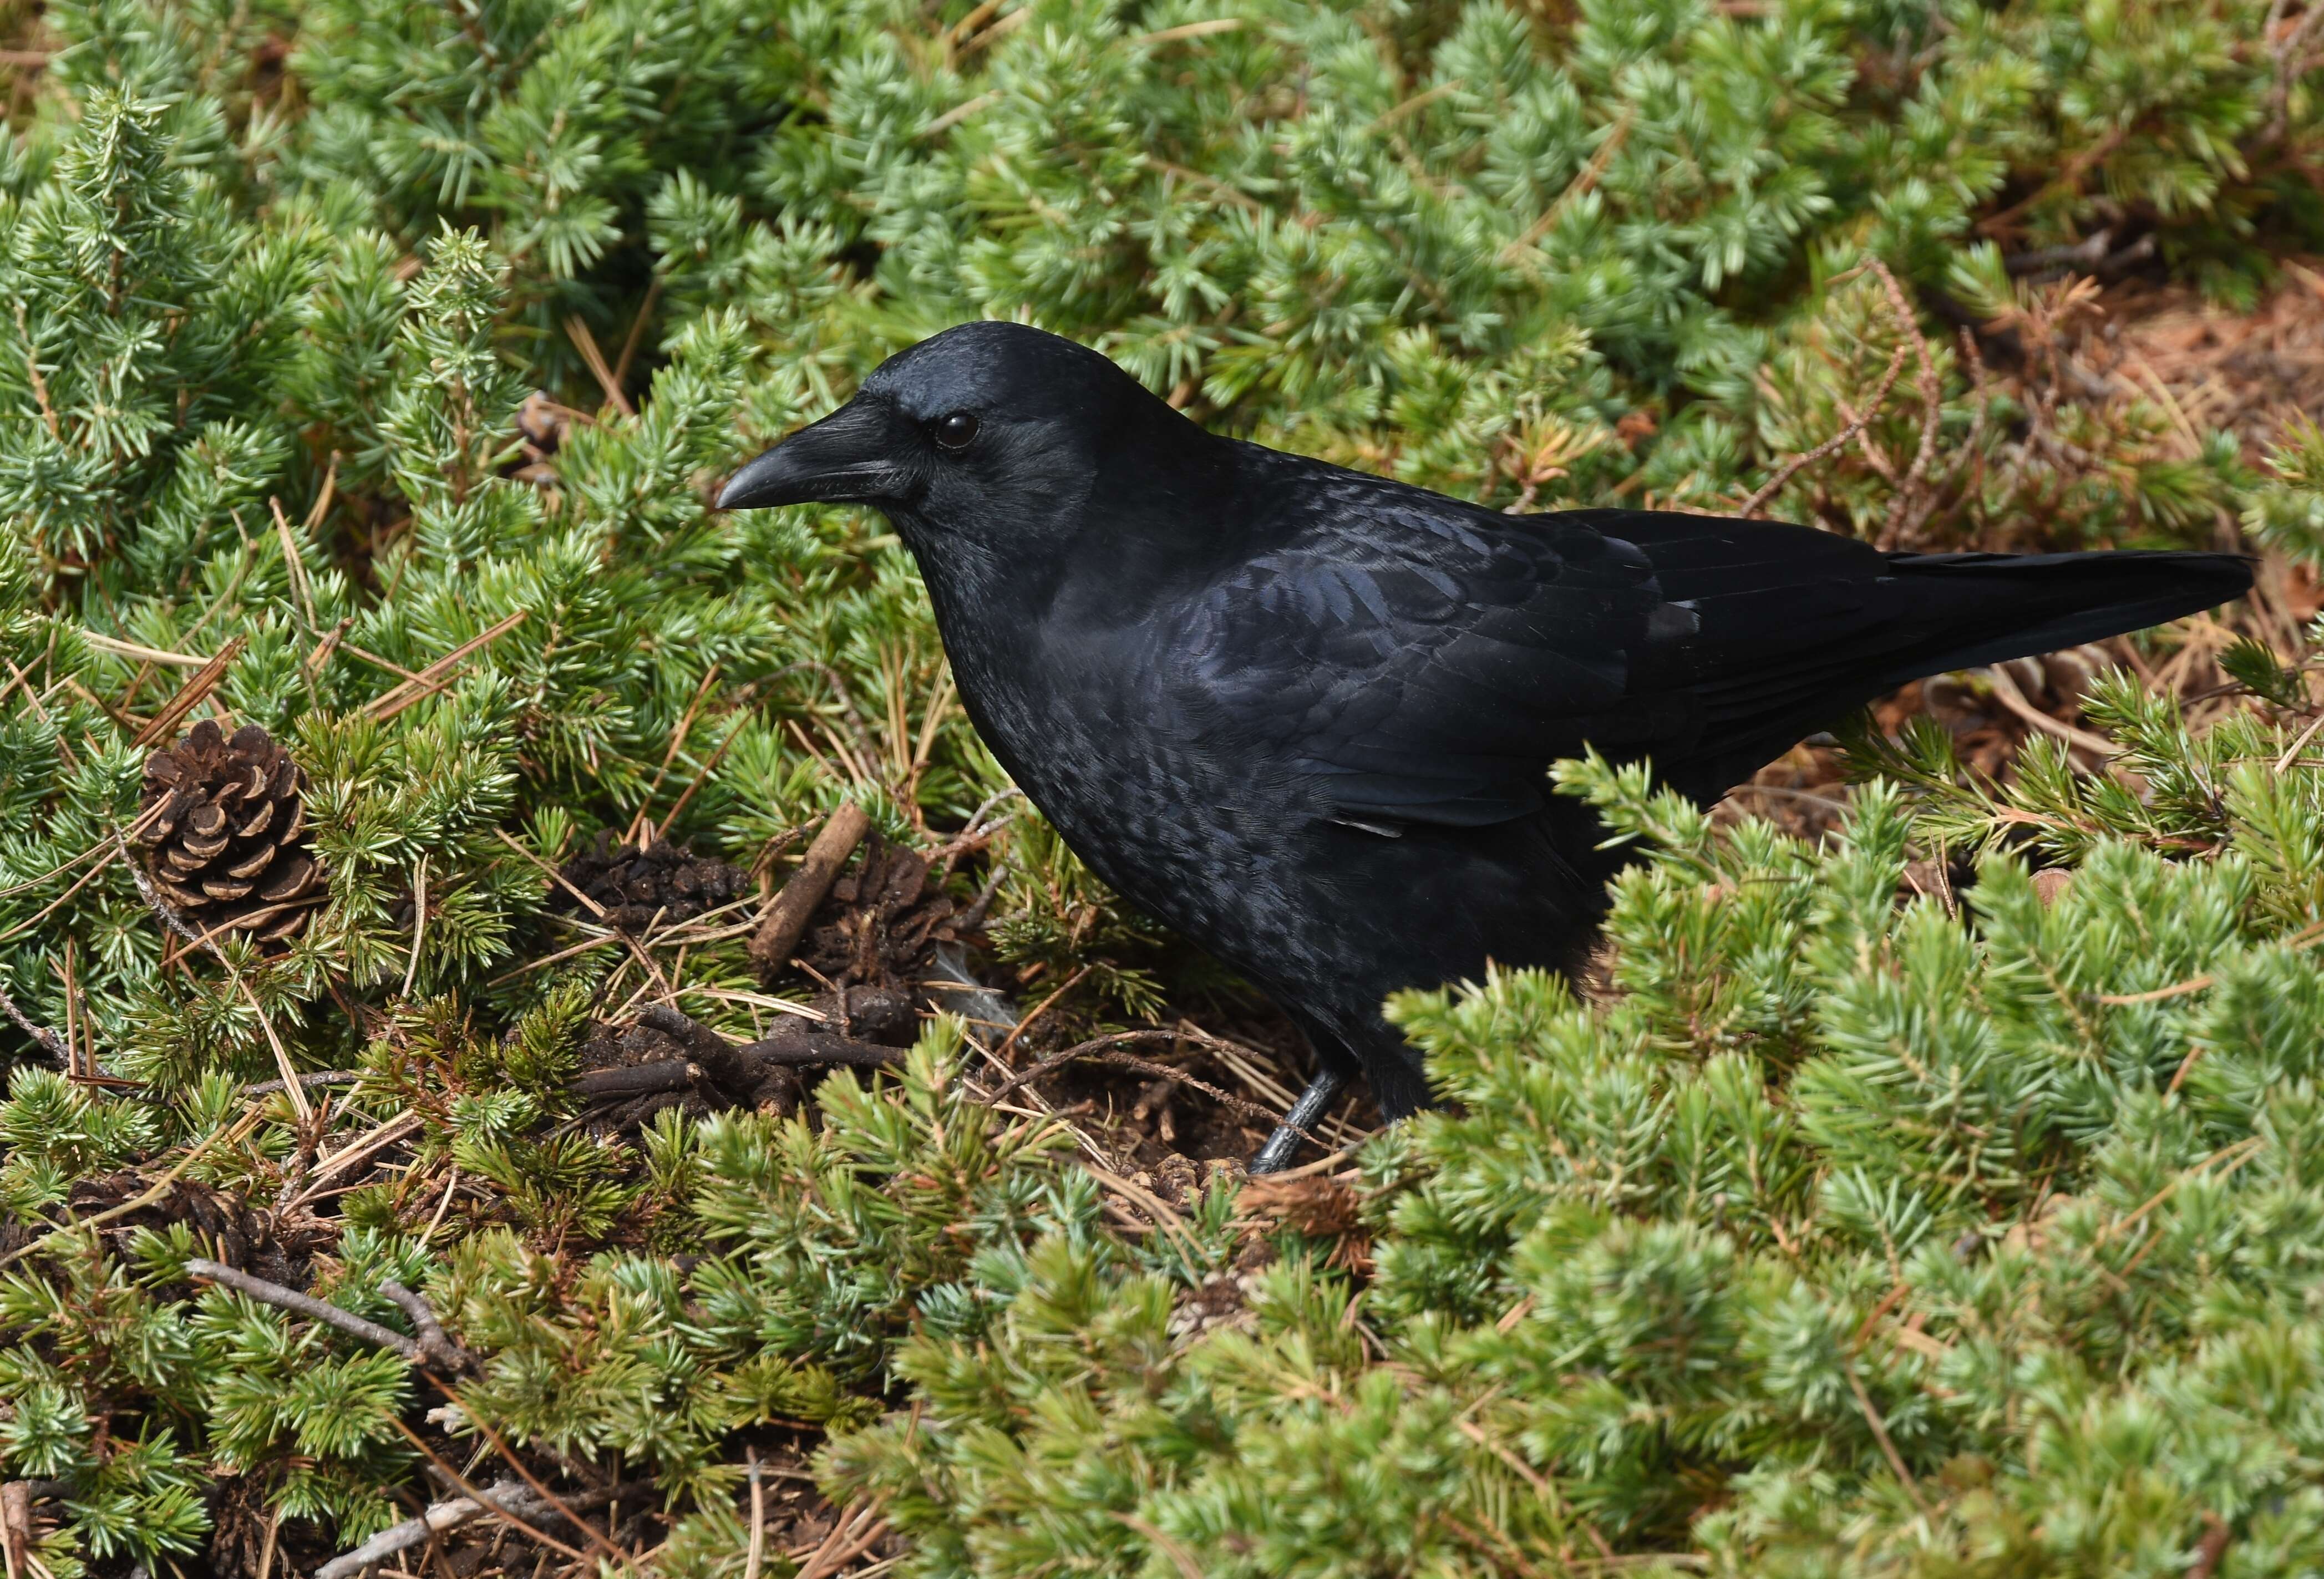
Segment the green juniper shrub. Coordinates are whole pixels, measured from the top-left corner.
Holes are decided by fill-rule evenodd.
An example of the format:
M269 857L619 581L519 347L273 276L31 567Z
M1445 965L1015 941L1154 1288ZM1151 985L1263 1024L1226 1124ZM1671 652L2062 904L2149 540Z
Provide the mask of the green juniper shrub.
M596 1485L649 1483L662 1573L739 1579L751 1563L749 1454L807 1443L831 1501L875 1503L908 1574L2183 1574L2244 1579L2324 1565L2316 1258L2324 762L2295 624L2253 621L2203 712L2116 675L2083 708L2123 753L2111 772L2041 736L1996 780L1930 723L1853 738L1862 790L1829 841L1697 811L1595 758L1557 771L1644 858L1616 885L1602 981L1499 974L1396 1001L1449 1103L1357 1154L1355 1230L1277 1222L1220 1177L1137 1232L1060 1124L976 1101L977 1028L938 1020L894 1072L830 1076L806 1115L668 1113L622 1135L589 1130L570 1085L589 1027L656 995L739 1039L771 1012L738 926L623 941L551 904L546 868L650 825L770 881L844 798L989 910L990 967L1078 1027L1120 1026L1170 1002L1174 959L1020 804L958 711L915 571L883 522L844 509L716 515L715 480L756 445L831 408L893 349L968 317L1019 317L1094 344L1206 424L1508 508L1738 505L1918 549L2246 540L2312 571L2324 547L2324 438L2294 421L2264 464L2144 387L2096 385L2074 358L2097 302L2044 254L2177 281L2246 307L2324 233L2312 14L2253 5L1405 0L1002 4L78 0L5 10L9 134L0 141L0 1476L38 1489L31 1551L56 1578L235 1568L318 1563L438 1496L422 1451ZM174 933L148 900L131 836L148 751L200 716L263 727L294 755L328 897L286 947ZM416 1292L478 1365L436 1376L355 1330L189 1273L217 1259L404 1335Z

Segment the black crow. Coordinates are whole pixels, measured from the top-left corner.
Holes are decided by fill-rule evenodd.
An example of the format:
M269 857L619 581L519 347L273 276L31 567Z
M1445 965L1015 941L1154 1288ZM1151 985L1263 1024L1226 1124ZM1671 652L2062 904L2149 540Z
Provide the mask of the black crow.
M1095 351L1026 326L980 321L936 336L886 361L846 404L748 464L724 490L724 508L855 501L883 512L918 561L966 710L999 759L1081 857L1111 886L1262 986L1311 1039L1321 1073L1253 1168L1280 1168L1357 1068L1391 1119L1429 1101L1421 1063L1380 1012L1391 991L1480 976L1488 962L1570 970L1586 948L1616 864L1588 808L1545 794L1547 764L1592 745L1616 759L1648 758L1663 780L1708 804L1807 734L1907 680L2130 632L2233 599L2251 585L2246 560L2223 553L1891 554L1820 530L1748 520L1611 508L1511 516L1403 484L1205 432Z

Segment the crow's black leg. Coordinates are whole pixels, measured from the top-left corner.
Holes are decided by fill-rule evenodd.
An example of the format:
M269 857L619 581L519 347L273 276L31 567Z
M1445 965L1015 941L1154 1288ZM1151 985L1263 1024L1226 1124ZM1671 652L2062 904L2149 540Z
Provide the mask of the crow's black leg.
M1343 1070L1325 1062L1307 1085L1279 1126L1251 1159L1248 1170L1252 1176L1279 1172L1290 1166L1306 1135L1320 1121L1348 1085L1349 1075Z

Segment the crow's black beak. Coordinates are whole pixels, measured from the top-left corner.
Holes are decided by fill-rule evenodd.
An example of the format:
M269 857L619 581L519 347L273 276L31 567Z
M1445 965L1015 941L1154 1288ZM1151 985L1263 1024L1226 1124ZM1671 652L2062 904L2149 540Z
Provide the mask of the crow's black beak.
M745 466L727 484L716 502L722 510L752 509L807 503L878 502L899 497L913 480L909 467L890 457L897 441L886 408L858 397L820 420L798 431Z

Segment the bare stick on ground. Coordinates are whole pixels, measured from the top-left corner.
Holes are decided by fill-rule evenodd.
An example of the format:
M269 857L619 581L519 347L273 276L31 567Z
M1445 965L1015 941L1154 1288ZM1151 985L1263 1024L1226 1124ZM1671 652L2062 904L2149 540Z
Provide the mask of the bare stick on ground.
M901 1066L906 1057L906 1050L810 1030L785 1028L775 1035L741 1048L742 1055L765 1068L840 1067L862 1068L882 1068Z
M346 1334L399 1354L413 1364L423 1364L427 1359L420 1342L327 1302L243 1272L213 1260L197 1257L185 1261L187 1275L227 1287L263 1303L327 1324Z
M571 1082L569 1089L586 1099L595 1101L686 1090L704 1077L700 1066L679 1058L646 1064L593 1070L579 1075Z
M352 1579L362 1572L436 1536L471 1521L487 1512L486 1500L496 1509L530 1519L550 1517L550 1510L517 1479L508 1477L482 1491L484 1501L462 1495L433 1505L419 1516L394 1526L316 1569L315 1579Z
M421 1334L416 1340L329 1303L204 1258L190 1258L184 1263L188 1275L229 1288L256 1300L323 1323L350 1335L398 1354L410 1363L451 1373L476 1368L476 1358L447 1335L422 1298L392 1280L382 1285L382 1293L405 1311Z
M809 919L829 892L850 855L871 827L870 819L859 806L843 801L810 845L800 867L783 886L750 946L749 954L763 973L772 974L784 969L805 933Z
M482 1368L475 1355L450 1337L426 1299L394 1279L383 1280L379 1291L405 1313L415 1327L421 1351L438 1369L448 1371L474 1371Z
M0 1011L32 1039L70 1068L73 1061L70 1050L56 1031L31 1021L16 1002L5 990L0 990Z

